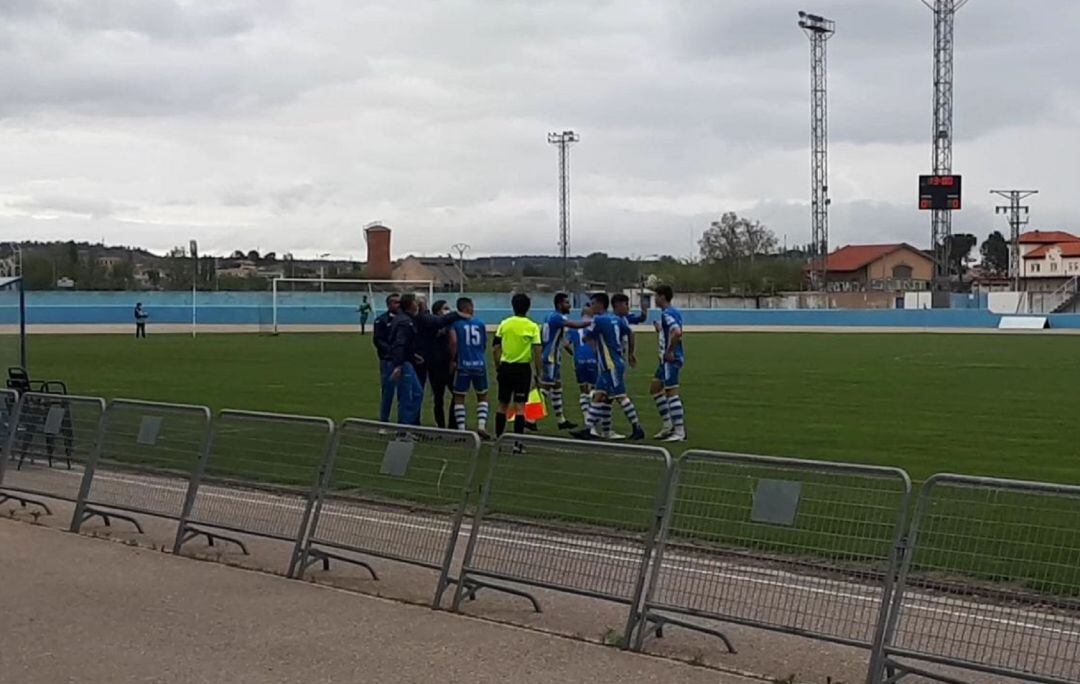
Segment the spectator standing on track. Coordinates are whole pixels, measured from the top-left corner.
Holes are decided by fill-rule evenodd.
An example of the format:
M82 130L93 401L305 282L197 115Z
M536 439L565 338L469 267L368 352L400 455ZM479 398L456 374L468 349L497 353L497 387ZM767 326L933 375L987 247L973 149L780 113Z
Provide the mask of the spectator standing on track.
M366 326L373 309L367 295L364 295L360 305L357 310L360 316L360 335L366 335Z
M400 306L400 295L395 293L386 297L387 311L376 318L373 327L373 343L378 354L381 393L381 397L379 418L380 422L389 422L395 395L395 383L391 381L390 376L393 370L391 362L391 328L394 317L398 314Z
M136 329L135 334L136 338L146 338L146 321L149 317L149 315L145 310L141 302L137 302L134 309L134 317Z
M422 360L418 354L419 334L417 323L418 305L416 295L406 294L400 298L400 308L391 325L390 336L390 360L391 368L390 379L396 386L398 405L398 423L408 425L419 425L423 399L423 388L417 372L417 366Z
M540 327L527 317L531 304L530 298L524 294L515 294L511 301L514 315L501 321L494 339L492 350L498 384L498 397L499 407L496 416L496 434L500 435L505 431L508 410L512 403L515 407L514 433L523 434L525 430L525 405L534 380L540 378L542 357L541 351L542 345Z

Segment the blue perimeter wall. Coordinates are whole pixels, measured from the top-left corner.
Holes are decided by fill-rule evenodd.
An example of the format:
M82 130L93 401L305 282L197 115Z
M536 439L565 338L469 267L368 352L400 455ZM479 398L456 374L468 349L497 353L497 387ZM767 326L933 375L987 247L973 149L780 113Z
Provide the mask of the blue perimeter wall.
M984 309L956 308L929 310L793 310L769 309L695 309L683 311L685 325L734 326L826 326L849 327L970 328L996 328L1001 316ZM134 302L141 300L150 316L150 324L161 323L183 324L191 322L191 292L69 292L43 291L27 293L28 324L123 324L132 322ZM277 322L282 325L359 325L358 301L356 293L280 293ZM196 318L200 325L271 325L273 317L271 295L264 292L200 292L196 298ZM507 295L485 293L472 295L480 318L490 325L510 315ZM1058 314L1049 316L1052 328L1080 328L1080 314ZM17 324L17 310L11 301L0 302L0 324ZM538 320L550 311L549 294L534 298L534 317ZM457 294L435 295L453 301ZM381 301L375 301L376 313L382 310Z

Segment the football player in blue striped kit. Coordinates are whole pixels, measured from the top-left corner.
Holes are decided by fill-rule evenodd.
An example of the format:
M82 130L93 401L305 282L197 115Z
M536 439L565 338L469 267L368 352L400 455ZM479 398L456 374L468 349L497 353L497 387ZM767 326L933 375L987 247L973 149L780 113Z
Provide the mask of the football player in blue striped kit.
M569 329L566 334L568 350L573 354L576 380L579 386L579 403L584 421L587 420L593 390L596 386L598 372L596 352L593 346L586 340L582 329ZM591 321L592 315L590 306L584 306L581 312L582 321Z
M485 324L474 316L474 305L471 299L464 297L457 299L456 306L460 318L451 326L449 336L450 355L453 366L453 413L457 429L468 430L466 400L470 388L476 392L477 434L484 439L491 438L486 429L489 412L488 392L489 388L486 364L487 335Z
M660 285L655 290L657 306L661 311L660 321L657 325L659 348L659 364L650 388L660 416L663 422L663 428L654 438L672 442L681 442L686 440L686 432L684 410L679 388L680 376L685 360L683 344L683 318L681 312L673 305L674 291L669 285Z
M578 426L566 418L564 405L563 388L561 380L561 358L565 350L565 337L567 330L584 329L590 324L586 321L570 321L569 316L571 308L570 296L561 292L553 297L554 310L547 318L541 327L542 351L543 367L539 385L542 392L549 400L560 430L568 430Z
M625 375L627 364L623 357L622 341L629 332L629 326L625 320L608 312L610 301L607 293L597 293L592 300L593 320L584 337L595 345L598 361L598 379L591 405L586 428L571 434L580 439L598 439L610 434L612 402L626 397ZM628 408L628 418L633 426L633 432L630 438L634 440L644 439L645 433L640 423L636 409L630 401Z

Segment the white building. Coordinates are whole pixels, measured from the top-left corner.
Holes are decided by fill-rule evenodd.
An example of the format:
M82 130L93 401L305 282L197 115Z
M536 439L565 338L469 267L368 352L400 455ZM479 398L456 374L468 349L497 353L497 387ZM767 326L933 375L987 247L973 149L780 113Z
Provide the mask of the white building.
M1031 292L1052 292L1067 284L1072 279L1080 276L1080 237L1063 231L1030 231L1019 236L1022 289Z

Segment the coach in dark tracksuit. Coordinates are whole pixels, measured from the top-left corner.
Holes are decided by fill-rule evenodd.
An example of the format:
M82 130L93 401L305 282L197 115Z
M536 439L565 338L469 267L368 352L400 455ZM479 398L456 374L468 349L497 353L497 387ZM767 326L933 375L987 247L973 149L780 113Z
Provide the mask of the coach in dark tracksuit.
M430 380L434 401L434 417L437 427L445 427L445 393L450 380L450 368L449 345L447 328L458 320L461 316L455 311L448 312L445 301L441 300L435 302L434 314L428 310L425 302L421 298L418 302L418 313L416 319L418 334L418 353L420 361L417 371L421 386L425 388Z
M376 318L373 328L373 343L378 354L381 391L381 398L379 418L380 422L389 422L394 400L395 390L395 383L391 381L390 376L393 370L391 362L391 325L400 308L400 295L391 293L386 299L387 311Z
M398 423L408 425L419 425L423 398L423 389L417 372L419 335L417 323L418 306L415 295L407 294L401 297L399 313L394 317L390 329L390 349L389 362L392 369L389 378L396 388L398 404Z

